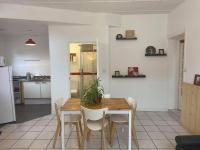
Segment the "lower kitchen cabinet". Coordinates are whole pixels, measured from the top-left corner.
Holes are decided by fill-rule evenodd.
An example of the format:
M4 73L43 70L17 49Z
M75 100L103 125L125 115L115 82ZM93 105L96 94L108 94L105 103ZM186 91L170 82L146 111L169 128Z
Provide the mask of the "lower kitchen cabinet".
M51 98L51 91L50 82L23 82L23 91L24 99L30 98L28 99L35 98Z
M51 96L51 91L50 82L41 82L40 86L41 84L41 98L50 98Z

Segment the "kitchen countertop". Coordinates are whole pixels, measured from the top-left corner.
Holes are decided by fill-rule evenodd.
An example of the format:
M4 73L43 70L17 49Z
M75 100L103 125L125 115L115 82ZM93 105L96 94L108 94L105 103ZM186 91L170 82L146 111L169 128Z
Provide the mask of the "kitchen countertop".
M46 77L39 76L35 76L35 78L30 80L28 80L27 81L26 76L13 76L13 81L28 82L50 82L51 81L50 76L44 76Z

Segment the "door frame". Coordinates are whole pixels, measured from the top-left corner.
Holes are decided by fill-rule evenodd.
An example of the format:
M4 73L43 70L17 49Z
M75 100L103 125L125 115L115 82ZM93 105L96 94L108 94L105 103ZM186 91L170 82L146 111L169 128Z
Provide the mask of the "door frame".
M66 54L68 54L68 58L70 58L70 49L70 44L74 43L77 44L84 44L82 43L87 44L96 44L96 52L97 58L96 56L97 65L96 63L97 67L96 65L97 69L97 78L99 78L99 63L100 65L99 60L99 42L97 38L95 42L95 40L93 41L77 41L79 40L75 41L68 41L68 46L67 47L68 49L67 50L69 53ZM71 81L70 83L71 79L69 76L69 87L70 85L69 89L71 89ZM69 70L71 71L70 64L70 60L68 59L69 60L68 63ZM71 91L70 93L70 98L71 96ZM70 77L70 73L69 71L69 75Z

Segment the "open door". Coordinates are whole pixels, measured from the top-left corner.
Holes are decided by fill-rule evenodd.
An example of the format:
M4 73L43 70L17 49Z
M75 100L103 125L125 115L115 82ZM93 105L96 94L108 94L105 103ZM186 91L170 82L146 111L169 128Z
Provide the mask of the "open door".
M82 90L88 86L93 80L97 78L97 51L96 44L92 43L71 43L70 46L70 75L71 93L71 97L74 98L80 98Z
M185 42L184 39L182 40L180 40L179 47L179 77L178 84L179 88L178 95L178 110L181 110L182 100L182 87L183 83L184 67L184 46Z

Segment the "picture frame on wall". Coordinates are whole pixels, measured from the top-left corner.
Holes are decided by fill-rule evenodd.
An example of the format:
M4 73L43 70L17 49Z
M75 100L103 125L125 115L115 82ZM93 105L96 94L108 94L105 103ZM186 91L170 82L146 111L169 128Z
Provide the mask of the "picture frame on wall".
M165 54L164 49L159 49L159 54L164 55Z
M200 86L200 74L195 74L194 83L196 85Z
M116 70L118 71L115 71L115 76L120 76L120 71Z

